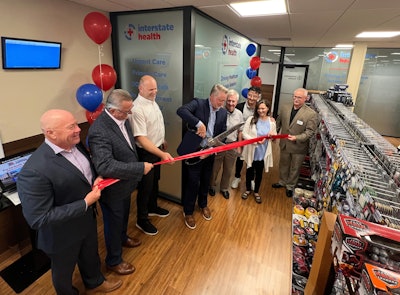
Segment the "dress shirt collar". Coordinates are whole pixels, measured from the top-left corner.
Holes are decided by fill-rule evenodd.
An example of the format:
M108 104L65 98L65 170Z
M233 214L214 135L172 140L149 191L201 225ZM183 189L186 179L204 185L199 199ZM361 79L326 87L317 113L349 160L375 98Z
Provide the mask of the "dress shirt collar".
M215 110L214 109L211 103L210 99L208 99L209 106L210 110L210 114L212 112L217 112L220 108L220 107Z
M145 103L152 105L157 102L154 101L149 99L147 99L139 94L138 93L137 99L136 97L135 101L137 100L144 104Z
M252 108L248 105L248 101L245 102L245 107L250 111L254 111L254 107Z
M105 110L106 114L108 114L114 121L118 126L121 126L121 124L124 125L124 124L126 120L127 119L121 120L119 120L114 117L106 108Z
M57 154L58 154L64 151L67 152L71 152L69 151L68 151L56 145L46 138L45 139L45 143L49 145L56 155ZM75 147L74 145L73 149Z

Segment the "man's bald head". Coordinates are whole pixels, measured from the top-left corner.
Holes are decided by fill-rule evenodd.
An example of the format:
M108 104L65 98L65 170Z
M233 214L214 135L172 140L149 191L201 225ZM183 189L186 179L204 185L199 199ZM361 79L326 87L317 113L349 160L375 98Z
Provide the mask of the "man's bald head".
M57 109L53 109L48 111L47 111L41 116L40 121L40 125L43 132L45 132L45 130L50 129L59 128L59 126L62 122L64 119L68 117L73 118L73 115L69 112L65 110Z
M75 145L80 142L80 129L74 116L69 112L65 110L57 109L54 109L47 111L41 116L40 120L40 124L42 131L44 135L49 141L58 146L64 149L69 150Z

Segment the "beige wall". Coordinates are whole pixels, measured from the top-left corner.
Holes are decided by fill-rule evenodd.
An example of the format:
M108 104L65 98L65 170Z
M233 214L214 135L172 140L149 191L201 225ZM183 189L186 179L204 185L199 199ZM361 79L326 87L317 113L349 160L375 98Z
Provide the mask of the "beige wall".
M71 111L81 123L86 121L85 110L78 103L75 96L77 90L82 84L93 83L91 75L93 68L101 62L112 66L112 51L110 38L102 45L102 49L87 36L83 28L83 20L87 14L96 10L90 7L78 5L72 2L63 0L0 0L0 32L1 36L54 41L62 42L62 59L61 70L4 70L0 67L0 137L3 143L9 142L35 135L41 133L38 121L43 112L52 108L59 108ZM104 55L99 58L99 50ZM107 91L104 96L108 95Z

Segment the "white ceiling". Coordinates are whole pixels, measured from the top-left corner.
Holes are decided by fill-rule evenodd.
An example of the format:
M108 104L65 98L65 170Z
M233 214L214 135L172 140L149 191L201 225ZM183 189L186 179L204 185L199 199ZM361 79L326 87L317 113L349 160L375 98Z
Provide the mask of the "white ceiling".
M226 6L231 2L254 1L252 0L199 0L195 1L189 0L68 0L97 9L109 12L129 11L189 6L193 6L261 45L292 47L319 47L328 48L340 43L352 44L356 42L366 42L369 48L400 48L400 37L385 39L359 39L354 37L363 31L400 31L400 0L286 0L288 15L280 15L249 18L240 18Z

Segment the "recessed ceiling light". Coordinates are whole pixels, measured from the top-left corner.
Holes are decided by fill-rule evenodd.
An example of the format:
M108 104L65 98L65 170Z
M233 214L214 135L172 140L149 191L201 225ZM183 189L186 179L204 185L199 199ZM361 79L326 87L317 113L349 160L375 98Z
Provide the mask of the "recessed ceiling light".
M383 32L363 32L355 36L358 38L389 38L394 37L400 35L400 31L385 31L387 32L381 31Z
M286 14L287 12L286 5L284 0L268 0L264 1L240 2L228 4L230 8L241 17L247 17L262 16L269 15Z
M333 48L340 48L344 49L349 48L347 49L353 48L353 45L351 44L338 44Z
M281 50L279 49L271 49L267 51L271 52L281 52Z
M385 58L388 57L384 55L380 56L378 56L380 55L376 56L376 58Z
M400 52L394 52L392 53L390 54L392 55L400 55Z

